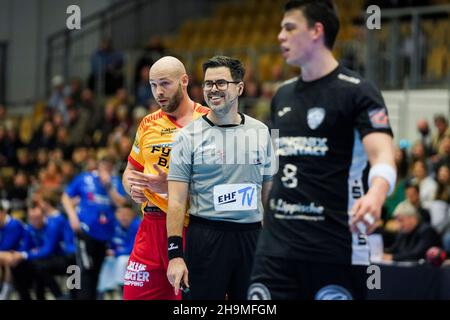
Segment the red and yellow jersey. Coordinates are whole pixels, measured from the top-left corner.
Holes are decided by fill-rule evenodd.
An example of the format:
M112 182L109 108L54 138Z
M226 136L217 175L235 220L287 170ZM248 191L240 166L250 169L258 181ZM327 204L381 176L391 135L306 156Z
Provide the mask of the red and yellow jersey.
M152 164L157 164L162 170L168 173L169 169L170 156L174 135L182 126L177 123L175 119L160 109L160 110L146 116L141 122L137 131L134 143L128 159L131 164L139 170L145 173L152 174L158 174ZM158 194L147 189L143 192L149 201L142 204L142 210L148 205L152 206L152 204L158 207L163 211L167 213L168 209L168 200L166 194ZM194 108L193 121L203 115L208 113L209 109L194 102Z

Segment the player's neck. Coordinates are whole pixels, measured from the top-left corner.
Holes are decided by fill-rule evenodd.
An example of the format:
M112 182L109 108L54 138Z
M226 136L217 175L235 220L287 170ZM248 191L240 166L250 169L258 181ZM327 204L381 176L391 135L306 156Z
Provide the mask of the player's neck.
M212 110L208 113L207 118L216 125L218 126L225 125L238 124L241 122L241 118L238 113L237 109L237 105L233 107L232 107L230 111L225 115L222 117L220 117L215 113Z
M324 49L314 54L310 61L305 64L301 66L301 76L302 80L308 82L316 80L321 78L329 74L334 70L335 70L339 63L337 61L329 50Z
M192 116L194 112L194 103L190 98L189 96L185 95L181 101L178 108L173 112L168 114L172 117L176 119L178 123L183 124L184 121L189 122L192 120Z

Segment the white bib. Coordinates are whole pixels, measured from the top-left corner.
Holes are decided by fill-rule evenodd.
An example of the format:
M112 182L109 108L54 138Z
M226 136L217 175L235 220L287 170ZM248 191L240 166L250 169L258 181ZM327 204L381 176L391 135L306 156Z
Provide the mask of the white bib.
M214 207L216 211L235 211L256 210L258 201L257 197L257 188L255 184L224 184L214 186Z

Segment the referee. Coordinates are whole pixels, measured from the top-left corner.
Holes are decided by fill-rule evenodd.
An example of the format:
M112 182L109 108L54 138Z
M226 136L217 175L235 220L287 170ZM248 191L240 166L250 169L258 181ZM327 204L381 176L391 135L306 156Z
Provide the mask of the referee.
M271 182L272 144L267 126L257 120L238 112L238 97L242 94L243 86L244 68L239 60L217 55L203 64L204 78L203 87L205 100L211 109L209 113L191 123L180 131L174 143L168 177L169 208L167 220L169 265L167 275L177 294L181 285L190 288L189 294L183 297L189 299L209 299L222 300L226 297L231 300L246 298L257 239L260 230L263 213L263 200ZM183 256L182 235L184 216L189 195L190 203L190 223L186 236L186 252Z
M332 50L339 28L339 21L332 2L323 0L304 0L287 2L278 37L283 56L288 64L301 67L301 76L286 82L276 92L271 105L272 126L279 128L278 151L280 168L273 180L273 188L270 193L268 211L258 244L248 297L254 299L365 299L367 278L365 265L369 265L369 253L366 234L371 232L380 216L383 203L395 185L396 175L392 134L384 101L378 89L354 72L340 65L333 56Z

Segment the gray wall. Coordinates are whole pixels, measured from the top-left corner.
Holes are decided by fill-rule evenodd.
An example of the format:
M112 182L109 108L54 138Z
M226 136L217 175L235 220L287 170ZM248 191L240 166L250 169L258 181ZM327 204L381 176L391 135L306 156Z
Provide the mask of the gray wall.
M82 18L106 7L113 1L109 0L4 0L0 0L0 41L8 42L8 50L6 78L6 96L8 101L17 102L38 98L43 96L45 92L45 74L46 40L49 35L66 27L66 8L72 4L80 5Z

